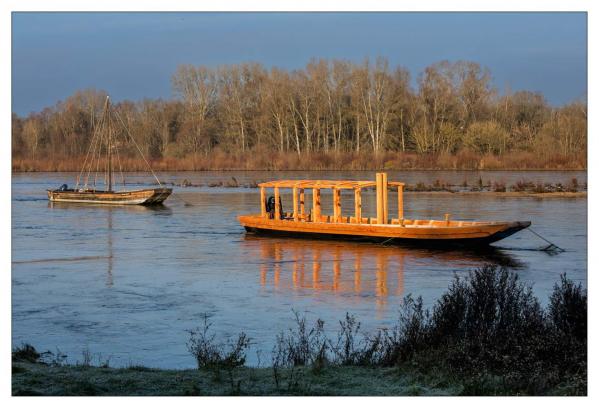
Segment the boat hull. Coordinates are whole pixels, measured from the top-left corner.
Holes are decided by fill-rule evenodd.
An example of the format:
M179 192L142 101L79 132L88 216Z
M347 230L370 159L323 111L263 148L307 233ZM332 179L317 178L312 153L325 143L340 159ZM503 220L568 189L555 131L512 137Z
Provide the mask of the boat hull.
M257 216L240 216L239 221L248 232L253 233L310 238L378 242L419 245L435 247L485 245L501 240L529 226L530 221L510 222L488 222L468 223L460 226L458 222L454 221L443 227L443 221L424 221L435 225L416 225L380 224L332 223L322 222L307 222L288 220L274 220Z
M61 190L48 190L48 199L53 202L87 203L92 204L121 205L154 205L163 203L173 191L169 188L156 188L154 189L148 189L128 191L113 192L93 190L89 191Z

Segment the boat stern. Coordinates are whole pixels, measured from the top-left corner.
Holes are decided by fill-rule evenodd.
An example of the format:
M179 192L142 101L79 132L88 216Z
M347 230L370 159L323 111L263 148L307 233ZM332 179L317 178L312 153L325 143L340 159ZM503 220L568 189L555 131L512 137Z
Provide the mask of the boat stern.
M487 240L489 244L490 243L498 241L508 237L522 230L527 228L531 225L531 221L515 221L513 222L507 223L506 227L499 231L489 236Z

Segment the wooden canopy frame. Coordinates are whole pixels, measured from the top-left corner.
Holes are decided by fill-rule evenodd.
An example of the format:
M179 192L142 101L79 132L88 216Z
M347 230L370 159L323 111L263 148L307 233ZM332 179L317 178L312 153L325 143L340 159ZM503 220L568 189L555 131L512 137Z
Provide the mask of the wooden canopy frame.
M329 222L340 223L345 221L342 215L341 202L341 190L354 190L354 217L349 217L348 222L360 224L369 222L362 218L361 189L376 186L377 208L376 224L389 224L388 209L388 190L395 187L398 193L397 197L398 203L398 222L403 225L404 217L403 194L405 184L401 182L388 182L386 173L376 173L376 181L326 180L283 180L260 183L261 216L266 219L269 215L266 210L266 188L273 188L275 201L274 218L279 220L281 216L279 202L281 188L288 188L293 190L293 211L292 215L294 222L302 221L323 222L323 217L321 213L321 189L333 189L333 215ZM313 199L311 217L307 217L305 211L305 189L312 189L312 195Z

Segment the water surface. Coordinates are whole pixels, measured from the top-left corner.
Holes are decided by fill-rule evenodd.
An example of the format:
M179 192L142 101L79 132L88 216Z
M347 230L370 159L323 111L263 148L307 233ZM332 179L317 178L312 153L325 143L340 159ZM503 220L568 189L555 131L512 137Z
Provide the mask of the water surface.
M48 203L44 189L73 183L74 173L13 174L12 187L12 338L14 346L27 341L40 349L61 350L73 361L80 360L84 349L111 359L111 365L142 364L160 367L191 367L195 363L186 350L187 331L200 323L204 314L211 316L219 337L246 331L267 354L278 331L292 326L292 309L307 314L309 319L322 318L331 331L347 311L356 315L366 330L393 325L402 297L409 293L422 296L429 307L445 290L455 274L464 275L468 270L489 262L516 267L521 279L531 284L543 304L562 272L587 286L587 198L557 199L491 197L482 195L455 196L406 193L405 200L406 217L441 218L448 212L456 219L505 220L532 220L534 229L568 251L557 256L527 249L542 247L545 243L526 230L495 244L496 249L483 253L476 251L440 251L369 244L246 236L235 215L259 211L258 190L245 188L175 188L176 196L169 198L163 208L115 207ZM479 179L512 183L522 179L566 183L574 176L583 184L587 176L581 172L407 172L390 174L389 178L413 183L443 180L460 184L466 178L474 184ZM370 179L372 172L300 172L278 173L257 172L195 173L161 173L162 180L206 184L234 177L241 183L279 178ZM365 216L374 216L374 192L364 193ZM151 183L151 175L126 174L130 183ZM342 196L343 208L352 209L352 195ZM330 212L332 197L323 194L323 209ZM390 195L390 212L395 211L394 195ZM290 202L290 195L283 195L283 204ZM249 363L257 363L252 352Z

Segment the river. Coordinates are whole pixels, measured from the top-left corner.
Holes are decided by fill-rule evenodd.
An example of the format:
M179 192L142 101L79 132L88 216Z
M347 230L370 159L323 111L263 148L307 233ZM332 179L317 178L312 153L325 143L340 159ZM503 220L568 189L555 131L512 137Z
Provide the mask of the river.
M180 182L185 179L202 187L179 188L160 208L116 207L48 203L45 190L74 182L75 173L17 173L12 176L12 339L14 347L26 341L40 350L62 351L70 362L81 361L84 350L89 350L98 361L109 359L112 366L135 364L167 368L194 367L194 360L186 350L187 331L199 325L204 315L210 316L217 337L226 337L244 330L267 356L278 332L292 326L293 310L306 314L310 323L320 317L333 332L347 311L357 316L365 332L394 324L401 299L408 294L422 297L429 308L446 289L456 273L461 276L476 267L490 262L513 267L544 304L561 273L587 287L587 198L503 197L483 194L450 196L427 193L405 193L405 217L442 218L444 213L451 213L453 219L504 220L531 220L533 229L567 251L556 255L530 250L544 246L544 242L527 230L494 244L495 249L486 253L470 251L441 251L380 245L247 236L236 220L238 214L259 212L259 190L248 188L207 187L219 181L236 180L241 184L280 178L349 179L373 179L373 172L173 172L158 175L164 181ZM455 184L495 181L511 184L521 180L567 184L572 178L586 184L586 172L389 172L389 180L431 184L438 180ZM126 181L133 185L153 182L149 174L125 174ZM374 211L374 192L364 193L365 217ZM330 198L323 194L323 211L330 211ZM352 197L343 197L344 208L351 208ZM258 360L253 350L248 357L250 365ZM282 195L283 203L289 202L289 195Z

